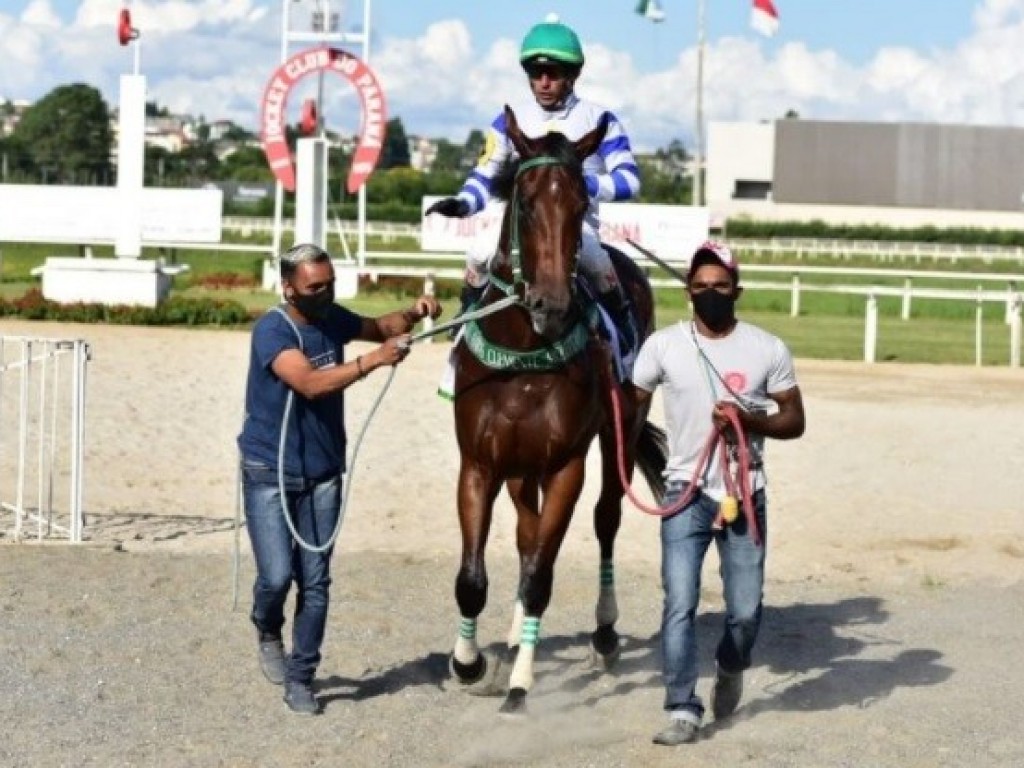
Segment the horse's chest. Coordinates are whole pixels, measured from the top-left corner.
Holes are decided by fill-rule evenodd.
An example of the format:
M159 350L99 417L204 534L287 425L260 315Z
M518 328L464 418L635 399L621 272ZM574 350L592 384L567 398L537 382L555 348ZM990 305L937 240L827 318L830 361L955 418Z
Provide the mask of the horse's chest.
M520 422L534 418L544 418L544 411L552 406L553 395L551 386L537 383L527 383L512 389L498 407L498 416L511 422Z

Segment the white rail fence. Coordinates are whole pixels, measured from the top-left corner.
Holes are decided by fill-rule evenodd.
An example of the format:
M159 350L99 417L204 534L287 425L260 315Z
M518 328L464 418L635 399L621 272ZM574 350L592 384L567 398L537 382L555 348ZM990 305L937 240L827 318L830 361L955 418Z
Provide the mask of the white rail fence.
M821 256L843 259L863 257L885 262L908 260L919 262L924 260L945 261L950 263L980 261L987 264L996 261L1010 261L1024 264L1024 247L977 244L855 240L826 238L795 238L791 237L751 238L728 237L724 238L738 253L764 256L793 255L798 259ZM421 241L421 226L416 223L369 221L365 224L367 236L380 238L387 243L401 238ZM273 218L264 217L225 216L222 225L224 230L241 233L247 236L257 233L269 233L273 231ZM340 226L346 234L355 235L355 222L341 222ZM294 220L284 219L281 226L287 231L294 230Z
M0 540L66 540L71 543L81 543L83 528L82 499L86 370L90 355L89 345L81 340L64 340L0 335Z
M1009 365L1015 368L1021 365L1021 329L1022 295L1019 287L1024 285L1024 274L1006 274L872 268L756 265L743 265L744 285L747 290L788 292L790 296L790 316L799 317L803 293L811 292L859 295L865 297L864 361L875 363L878 337L878 297L897 297L901 298L901 319L910 320L914 298L975 302L975 363L981 366L983 337L983 306L987 303L1002 303L1005 307L1005 322L1009 327ZM459 280L463 274L464 255L449 253L418 253L374 251L367 253L367 261L361 271L375 281L381 276L424 277L425 292L433 290L434 281L440 279ZM821 278L902 279L902 286L880 285L865 283L807 282L805 278L812 275ZM651 283L656 287L680 287L677 279L653 277ZM950 282L957 287L943 288L915 285L915 281ZM749 280L749 275L781 276L783 280ZM671 266L685 273L686 263L668 261ZM981 284L993 286L987 291ZM964 289L964 283L975 285ZM458 266L437 266L451 263ZM389 263L395 261L407 262L403 264Z

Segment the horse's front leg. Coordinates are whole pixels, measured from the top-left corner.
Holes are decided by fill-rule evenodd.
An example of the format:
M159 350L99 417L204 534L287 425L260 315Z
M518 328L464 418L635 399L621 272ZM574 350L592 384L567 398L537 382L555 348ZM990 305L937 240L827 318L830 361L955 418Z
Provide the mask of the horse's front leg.
M471 684L481 679L486 671L486 661L477 644L477 619L486 604L488 584L484 553L492 515L493 504L500 485L493 473L481 465L469 462L463 457L459 478L457 502L462 538L462 558L455 586L456 599L460 610L459 630L452 655L451 666L452 673L462 684Z
M514 489L510 483L510 491L519 512L517 535L521 565L520 586L521 612L518 607L513 625L519 624L519 645L510 677L508 695L500 710L505 713L518 713L525 710L526 697L533 684L533 668L542 615L549 604L553 585L554 563L571 519L574 508L583 486L585 457L575 457L557 473L547 478L543 488L543 503L539 515L516 497Z

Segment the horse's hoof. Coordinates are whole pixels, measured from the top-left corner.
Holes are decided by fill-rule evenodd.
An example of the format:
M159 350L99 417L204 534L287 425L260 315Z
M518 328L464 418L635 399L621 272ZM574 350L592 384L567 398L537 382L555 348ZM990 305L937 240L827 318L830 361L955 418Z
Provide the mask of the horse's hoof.
M452 674L458 681L461 685L472 685L480 681L485 675L487 671L487 663L486 658L481 652L474 661L469 664L460 663L453 655L450 658L450 669Z
M611 669L620 657L621 651L619 637L613 625L609 624L598 627L591 637L591 653L590 664L592 668L607 670Z
M508 694L499 711L503 715L517 715L521 716L526 714L526 699L527 693L526 689L516 687L509 690Z
M509 682L511 674L511 665L500 656L496 656L487 666L484 675L474 684L468 686L466 690L469 695L481 697L497 697L506 695L509 689Z

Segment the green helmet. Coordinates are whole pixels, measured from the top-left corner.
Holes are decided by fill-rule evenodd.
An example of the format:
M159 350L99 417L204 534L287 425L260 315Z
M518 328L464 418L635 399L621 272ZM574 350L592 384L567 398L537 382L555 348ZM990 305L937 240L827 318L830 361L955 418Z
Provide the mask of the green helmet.
M569 27L556 20L549 20L532 27L523 40L520 52L520 63L524 65L530 61L553 61L579 68L584 64L583 50L577 34Z

